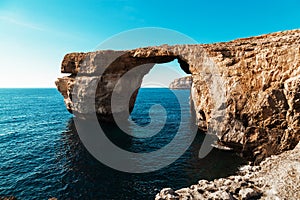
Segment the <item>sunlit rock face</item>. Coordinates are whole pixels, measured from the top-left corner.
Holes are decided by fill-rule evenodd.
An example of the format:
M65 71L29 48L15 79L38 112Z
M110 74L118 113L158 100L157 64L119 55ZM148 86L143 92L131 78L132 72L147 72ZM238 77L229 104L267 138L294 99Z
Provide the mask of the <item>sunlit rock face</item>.
M172 89L190 89L192 84L192 76L186 76L184 77L183 77L176 79L170 83L169 88Z
M191 97L199 128L216 135L220 143L241 152L243 156L259 161L265 157L294 147L299 142L300 134L300 30L292 30L248 38L234 40L229 42L210 44L163 46L148 47L125 51L100 51L85 53L71 53L66 55L62 61L61 73L71 73L70 76L59 78L56 82L57 87L64 97L67 109L79 117L96 111L99 120L112 121L111 100L113 88L120 92L124 90L133 91L126 105L118 105L118 112L132 111L137 93L142 81L143 76L149 72L155 63L165 63L177 59L182 69L192 75ZM145 67L117 84L122 76L141 65ZM96 83L96 87L90 87L90 83ZM85 98L91 94L94 98ZM77 89L73 90L75 84Z

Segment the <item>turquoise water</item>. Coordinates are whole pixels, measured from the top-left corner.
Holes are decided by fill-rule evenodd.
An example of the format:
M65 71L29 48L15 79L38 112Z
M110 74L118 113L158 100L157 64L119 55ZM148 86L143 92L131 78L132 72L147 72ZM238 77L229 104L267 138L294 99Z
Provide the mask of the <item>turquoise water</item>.
M133 174L117 171L102 164L92 157L81 143L77 134L72 115L67 112L61 95L54 89L0 89L0 197L13 195L20 199L46 199L52 197L60 199L154 199L155 194L164 187L171 187L176 189L194 184L200 179L204 178L209 179L226 176L233 173L243 161L233 153L215 150L203 159L198 159L198 153L204 137L203 133L199 131L191 147L175 162L168 166L157 171L141 174ZM101 124L111 140L122 148L134 152L148 152L156 150L167 144L175 135L178 128L180 117L180 110L174 94L166 89L140 89L135 108L131 116L134 122L142 126L150 122L148 109L155 103L163 104L168 113L167 122L161 132L152 138L137 138L127 136L115 126L111 124ZM189 90L176 90L177 94L185 100L182 116L188 134L190 123L192 123L189 105ZM153 120L156 124L161 122Z

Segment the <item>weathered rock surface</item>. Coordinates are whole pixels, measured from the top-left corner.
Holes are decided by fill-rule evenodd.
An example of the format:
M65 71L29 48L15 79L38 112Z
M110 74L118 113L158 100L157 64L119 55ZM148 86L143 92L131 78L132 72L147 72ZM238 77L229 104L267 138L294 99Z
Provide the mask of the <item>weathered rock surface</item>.
M166 188L160 191L156 196L156 200L202 199L207 200L205 199L218 200L253 199L263 199L267 200L286 199L300 199L300 192L299 188L300 182L300 142L295 149L285 152L279 155L274 155L261 162L259 166L253 166L247 165L240 168L239 175L232 176L225 178L216 179L212 181L201 180L195 185L174 191L172 188Z
M183 77L176 79L170 83L169 88L172 89L190 89L192 85L192 76L185 76L187 77Z
M121 113L132 110L138 90L141 84L143 76L148 73L154 63L164 63L177 59L182 69L187 73L192 74L193 83L192 84L191 95L196 113L197 122L200 129L208 131L217 136L219 143L234 149L246 157L259 161L266 157L295 147L299 140L300 125L300 30L293 30L236 40L229 42L211 44L163 46L141 48L127 51L101 51L86 53L73 53L65 55L61 69L61 73L72 73L67 77L59 78L56 82L57 87L64 97L68 110L79 116L95 112L101 120L113 120L111 103L112 91L116 89L117 93L130 88L133 92L127 104L118 103L117 111ZM139 72L122 81L118 86L117 82L122 76L141 65L145 66ZM96 83L96 87L91 87L91 83Z

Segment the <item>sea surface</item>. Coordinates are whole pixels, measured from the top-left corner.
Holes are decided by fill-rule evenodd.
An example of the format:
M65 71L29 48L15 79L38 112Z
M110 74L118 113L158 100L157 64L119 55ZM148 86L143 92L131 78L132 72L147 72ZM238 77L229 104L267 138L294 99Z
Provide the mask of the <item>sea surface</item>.
M153 172L136 174L117 171L99 162L85 149L78 136L72 115L66 109L62 97L56 89L0 89L0 196L15 196L19 199L47 199L53 197L60 199L154 199L156 193L165 187L177 189L195 184L201 179L212 179L232 175L244 161L232 152L214 149L203 159L198 159L198 153L205 135L199 130L192 144L184 154L173 163L159 170ZM182 119L186 134L190 133L189 127L194 123L191 117L189 101L189 90L174 90L151 88L142 88L139 92L134 109L131 115L131 122L145 127L149 123L157 123L157 127L161 125L161 120L150 119L149 112L150 107L155 104L161 104L167 112L167 118L162 130L157 135L147 138L138 138L126 135L117 126L110 124L102 124L103 129L112 142L125 150L135 152L149 152L157 150L169 143L178 131L178 127ZM178 100L174 94L185 103L180 106ZM136 131L132 125L132 132L141 132L140 128ZM159 115L162 113L152 113L151 116Z

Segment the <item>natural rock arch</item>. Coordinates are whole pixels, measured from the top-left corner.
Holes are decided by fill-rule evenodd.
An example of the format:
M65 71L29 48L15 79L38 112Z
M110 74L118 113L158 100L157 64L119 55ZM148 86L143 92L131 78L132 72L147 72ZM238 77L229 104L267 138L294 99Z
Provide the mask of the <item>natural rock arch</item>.
M59 78L56 84L63 96L68 109L79 115L90 113L89 108L75 104L72 100L75 94L78 98L86 93L85 85L90 81L96 80L99 74L103 74L105 68L109 66L100 80L96 100L96 106L99 117L103 119L110 119L110 94L116 81L126 72L141 64L150 63L160 63L169 62L177 58L183 70L192 74L193 80L191 93L196 113L197 122L200 129L206 130L210 126L217 127L219 142L243 153L243 155L259 161L268 155L280 153L284 150L293 148L298 142L300 137L300 48L300 30L293 30L231 41L232 42L197 45L184 45L148 47L125 51L101 51L86 53L75 53L67 54L62 63L61 73L72 73L67 77ZM143 76L149 72L150 68L134 78L131 84L140 85ZM76 78L82 87L79 92L71 92ZM223 104L219 105L217 93L220 93ZM216 87L216 80L221 81L223 87ZM134 105L135 95L133 95L130 107Z
M97 81L98 85L96 91L96 110L99 119L105 121L113 121L110 102L112 92L115 88L117 82L128 72L137 67L143 66L131 79L124 82L124 87L130 87L139 89L142 83L143 77L157 64L167 63L172 61L177 60L181 68L185 73L190 74L189 68L189 64L178 55L168 50L163 50L159 48L148 48L140 49L140 51L98 51L85 54L83 53L74 53L66 55L62 64L62 73L70 73L72 74L68 77L59 78L57 82L58 88L62 93L65 98L67 109L71 112L77 115L93 113L94 108L87 104L82 103L80 107L74 106L72 99L72 91L75 80L75 76L78 80ZM129 111L133 109L134 104L138 90L132 94L132 95L129 105ZM82 86L86 92L87 88L86 81ZM124 110L128 109L128 105L124 105ZM66 86L69 90L65 90Z

